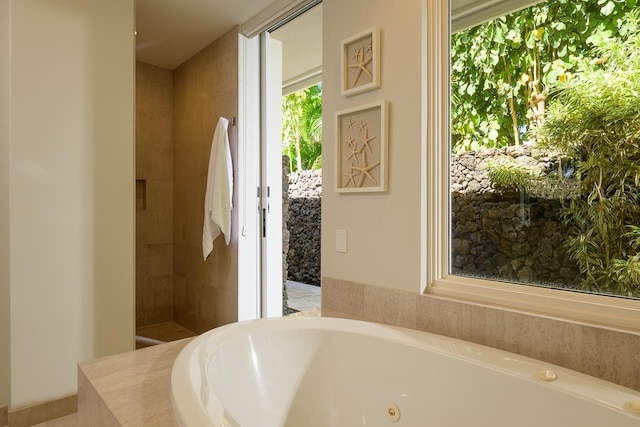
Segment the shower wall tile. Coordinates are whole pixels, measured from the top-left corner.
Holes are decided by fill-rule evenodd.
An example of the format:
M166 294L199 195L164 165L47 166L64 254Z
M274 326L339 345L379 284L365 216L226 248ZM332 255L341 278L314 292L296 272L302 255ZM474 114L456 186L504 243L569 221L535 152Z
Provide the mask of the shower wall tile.
M173 180L173 170L174 166L173 157L173 148L160 146L147 146L144 151L143 168L145 172L144 176L148 179L169 180Z
M202 256L202 249L198 250L198 246L188 245L186 255L187 262L186 267L186 278L188 283L199 284L202 282L199 278L204 273L201 271L205 269L204 262Z
M334 313L342 313L346 316L415 329L447 336L496 348L564 367L640 391L640 364L636 362L640 353L640 332L613 328L500 307L441 297L414 293L323 277L322 282L322 310L330 313L334 317L340 317Z
M140 141L139 135L141 132L140 128L140 124L137 120L136 127L137 125L136 134L136 179L143 179L146 177L145 164L146 151L144 145ZM137 76L137 81L139 81L141 77ZM140 102L138 98L136 102Z
M147 255L147 277L152 278L158 276L167 276L173 274L173 244L151 244L146 246L148 247Z
M171 211L165 211L157 210L155 211L149 211L147 215L147 220L145 225L146 239L146 244L167 244L171 245L173 242L173 225L171 221L173 216Z
M154 289L154 306L160 308L173 307L173 275L167 275L165 276L156 276L148 278L148 286Z
M204 196L206 188L203 186L199 187L199 194L203 197L197 197L195 201L192 205L196 208L187 213L187 222L185 225L186 236L188 244L196 246L202 247L203 224L204 218ZM200 258L202 258L202 252L200 248Z
M136 315L137 323L148 325L165 322L167 318L173 319L173 276L158 276L148 278L142 282L138 283L136 287Z
M146 206L148 210L166 212L173 215L173 180L161 180L149 179L147 182L147 195Z
M173 309L174 321L197 333L237 320L237 210L232 210L232 234L230 244L226 245L223 236L216 238L211 256L205 261L202 255L202 233L204 214L204 201L210 149L216 125L220 115L230 119L238 115L238 28L234 28L174 70L175 145L174 152L174 226L173 231L174 247L173 260L174 264ZM230 126L229 135L232 160L235 166L237 156L237 129Z
M173 104L174 100L173 85L173 73L169 70L137 61L136 66L136 122L145 126L136 126L136 139L146 147L153 146L173 148Z
M187 245L183 243L174 243L174 276L186 279L187 265L188 256L187 255Z
M176 276L174 274L173 283L173 302L174 308L180 309L184 310L186 306L186 280L184 277Z
M160 322L169 321L173 319L172 298L167 293L168 288L172 295L173 246L174 233L173 224L173 182L174 168L173 149L174 143L173 98L173 72L137 61L136 66L136 178L145 181L145 209L136 211L136 321L138 327Z
M142 280L146 275L147 268L146 261L146 251L147 253L146 243L143 237L143 232L141 231L143 228L143 222L137 214L138 218L136 222L136 280Z
M237 320L238 294L237 290L226 291L220 289L216 308L219 314L219 322L223 322L227 319L235 317Z

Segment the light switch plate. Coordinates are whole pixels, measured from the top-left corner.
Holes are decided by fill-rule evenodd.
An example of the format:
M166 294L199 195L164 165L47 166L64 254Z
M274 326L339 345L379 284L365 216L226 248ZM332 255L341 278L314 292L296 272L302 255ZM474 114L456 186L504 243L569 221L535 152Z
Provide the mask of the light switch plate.
M336 230L336 252L346 253L347 251L347 230Z

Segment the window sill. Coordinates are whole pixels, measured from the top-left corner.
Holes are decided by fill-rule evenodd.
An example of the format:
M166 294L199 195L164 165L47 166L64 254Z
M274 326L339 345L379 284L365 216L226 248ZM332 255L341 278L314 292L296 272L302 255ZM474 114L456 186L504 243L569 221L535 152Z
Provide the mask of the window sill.
M589 294L517 284L499 282L448 275L427 287L426 294L461 299L513 309L523 310L590 323L640 332L640 301L607 296Z

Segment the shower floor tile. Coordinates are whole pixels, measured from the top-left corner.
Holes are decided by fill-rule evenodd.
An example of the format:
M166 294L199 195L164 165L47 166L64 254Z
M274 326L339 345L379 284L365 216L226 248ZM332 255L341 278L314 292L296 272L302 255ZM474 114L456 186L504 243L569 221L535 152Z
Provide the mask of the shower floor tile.
M137 348L141 348L150 346L152 341L157 341L158 344L196 336L196 334L180 325L174 322L165 322L157 324L144 326L136 329L136 334ZM146 338L148 340L141 339L138 337Z

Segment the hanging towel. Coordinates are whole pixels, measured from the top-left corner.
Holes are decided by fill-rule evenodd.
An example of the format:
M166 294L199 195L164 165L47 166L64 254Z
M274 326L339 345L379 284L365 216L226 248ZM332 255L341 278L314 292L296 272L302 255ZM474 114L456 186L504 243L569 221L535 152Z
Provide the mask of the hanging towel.
M231 228L231 216L233 189L233 170L228 135L228 120L220 116L214 135L211 147L209 162L204 208L203 240L202 245L204 261L208 258L213 248L213 242L220 234L224 234L226 244L229 244Z

